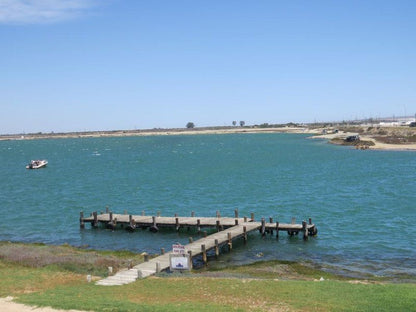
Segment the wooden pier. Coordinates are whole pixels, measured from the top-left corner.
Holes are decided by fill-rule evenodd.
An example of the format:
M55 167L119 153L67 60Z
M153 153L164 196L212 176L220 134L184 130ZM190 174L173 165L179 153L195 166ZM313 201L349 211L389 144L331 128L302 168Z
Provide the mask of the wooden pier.
M169 227L173 228L177 231L182 228L195 228L199 233L203 233L203 237L195 241L190 236L189 243L184 247L192 262L192 257L202 256L202 261L207 264L207 254L210 250L214 250L216 256L219 256L221 248L226 245L228 250L232 250L232 244L234 239L241 238L246 242L248 237L248 233L257 230L263 235L276 233L276 237L279 238L279 232L284 231L291 235L296 235L301 232L304 239L317 234L317 229L310 218L308 222L304 221L300 224L296 224L293 217L291 223L285 223L273 222L273 218L269 218L268 223L263 217L259 223L254 220L254 214L251 214L250 218L245 217L241 218L238 215L238 210L235 210L235 214L234 218L220 216L218 211L215 217L195 217L193 212L190 217L164 217L159 214L155 216L146 216L143 211L141 215L115 214L107 210L105 213L100 213L94 212L88 217L84 217L83 212L80 213L80 227L84 228L86 223L90 223L93 228L102 225L113 230L123 228L129 231L134 231L141 228L156 232L163 227ZM146 257L144 262L131 268L119 271L114 275L97 282L98 285L120 285L132 282L139 278L143 278L168 269L170 266L170 257L173 251L165 252L162 248L161 255L150 260ZM202 231L203 228L213 228L217 231L208 236L206 231Z

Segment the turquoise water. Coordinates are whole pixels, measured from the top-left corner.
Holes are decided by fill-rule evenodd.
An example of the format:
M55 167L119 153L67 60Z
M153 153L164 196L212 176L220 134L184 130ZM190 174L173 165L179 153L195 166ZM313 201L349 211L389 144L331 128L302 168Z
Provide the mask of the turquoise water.
M176 242L186 243L191 233L166 231L156 234L141 230L134 233L101 229L79 229L79 212L103 211L107 205L116 213L140 214L143 209L151 216L158 211L167 216L181 215L214 216L218 209L223 216L233 216L237 207L241 216L255 214L256 219L272 217L282 222L290 222L291 217L296 217L297 221L311 217L319 230L318 237L305 242L299 237L288 237L284 232L278 241L269 235L264 240L256 233L251 233L247 246L237 242L232 252L223 254L216 263L246 263L264 259L305 260L352 275L367 273L386 276L416 275L416 237L414 233L416 218L416 152L362 151L328 144L324 141L307 139L306 135L284 134L230 134L224 135L163 136L5 141L0 141L0 201L2 216L0 240L60 244L66 243L100 249L127 249L139 252L158 253L162 247L168 249ZM39 170L28 170L24 168L30 159L48 158L49 167Z

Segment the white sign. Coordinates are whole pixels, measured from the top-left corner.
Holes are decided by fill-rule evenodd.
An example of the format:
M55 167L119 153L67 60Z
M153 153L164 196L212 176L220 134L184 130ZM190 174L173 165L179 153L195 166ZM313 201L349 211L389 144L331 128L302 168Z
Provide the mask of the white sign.
M190 259L189 255L183 255L171 254L170 257L170 269L173 270L190 270Z
M173 244L172 247L172 252L175 254L185 254L185 246L180 244Z

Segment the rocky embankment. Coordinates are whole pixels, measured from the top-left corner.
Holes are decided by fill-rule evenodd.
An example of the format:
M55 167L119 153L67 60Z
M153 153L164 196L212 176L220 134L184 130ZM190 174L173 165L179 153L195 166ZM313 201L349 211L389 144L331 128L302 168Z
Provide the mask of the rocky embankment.
M326 139L333 144L352 146L358 149L373 149L396 150L416 150L416 128L412 127L392 127L370 126L356 126L352 127L342 127L338 128L322 129L321 134L313 137L316 138Z

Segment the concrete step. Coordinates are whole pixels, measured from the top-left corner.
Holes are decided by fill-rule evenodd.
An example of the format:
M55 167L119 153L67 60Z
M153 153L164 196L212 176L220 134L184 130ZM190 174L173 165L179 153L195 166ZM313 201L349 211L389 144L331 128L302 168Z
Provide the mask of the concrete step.
M106 278L102 280L97 281L96 284L97 285L109 286L112 285L121 285L131 283L135 281L138 277L138 270L134 269L127 269L129 270L124 270L120 271L114 275Z

